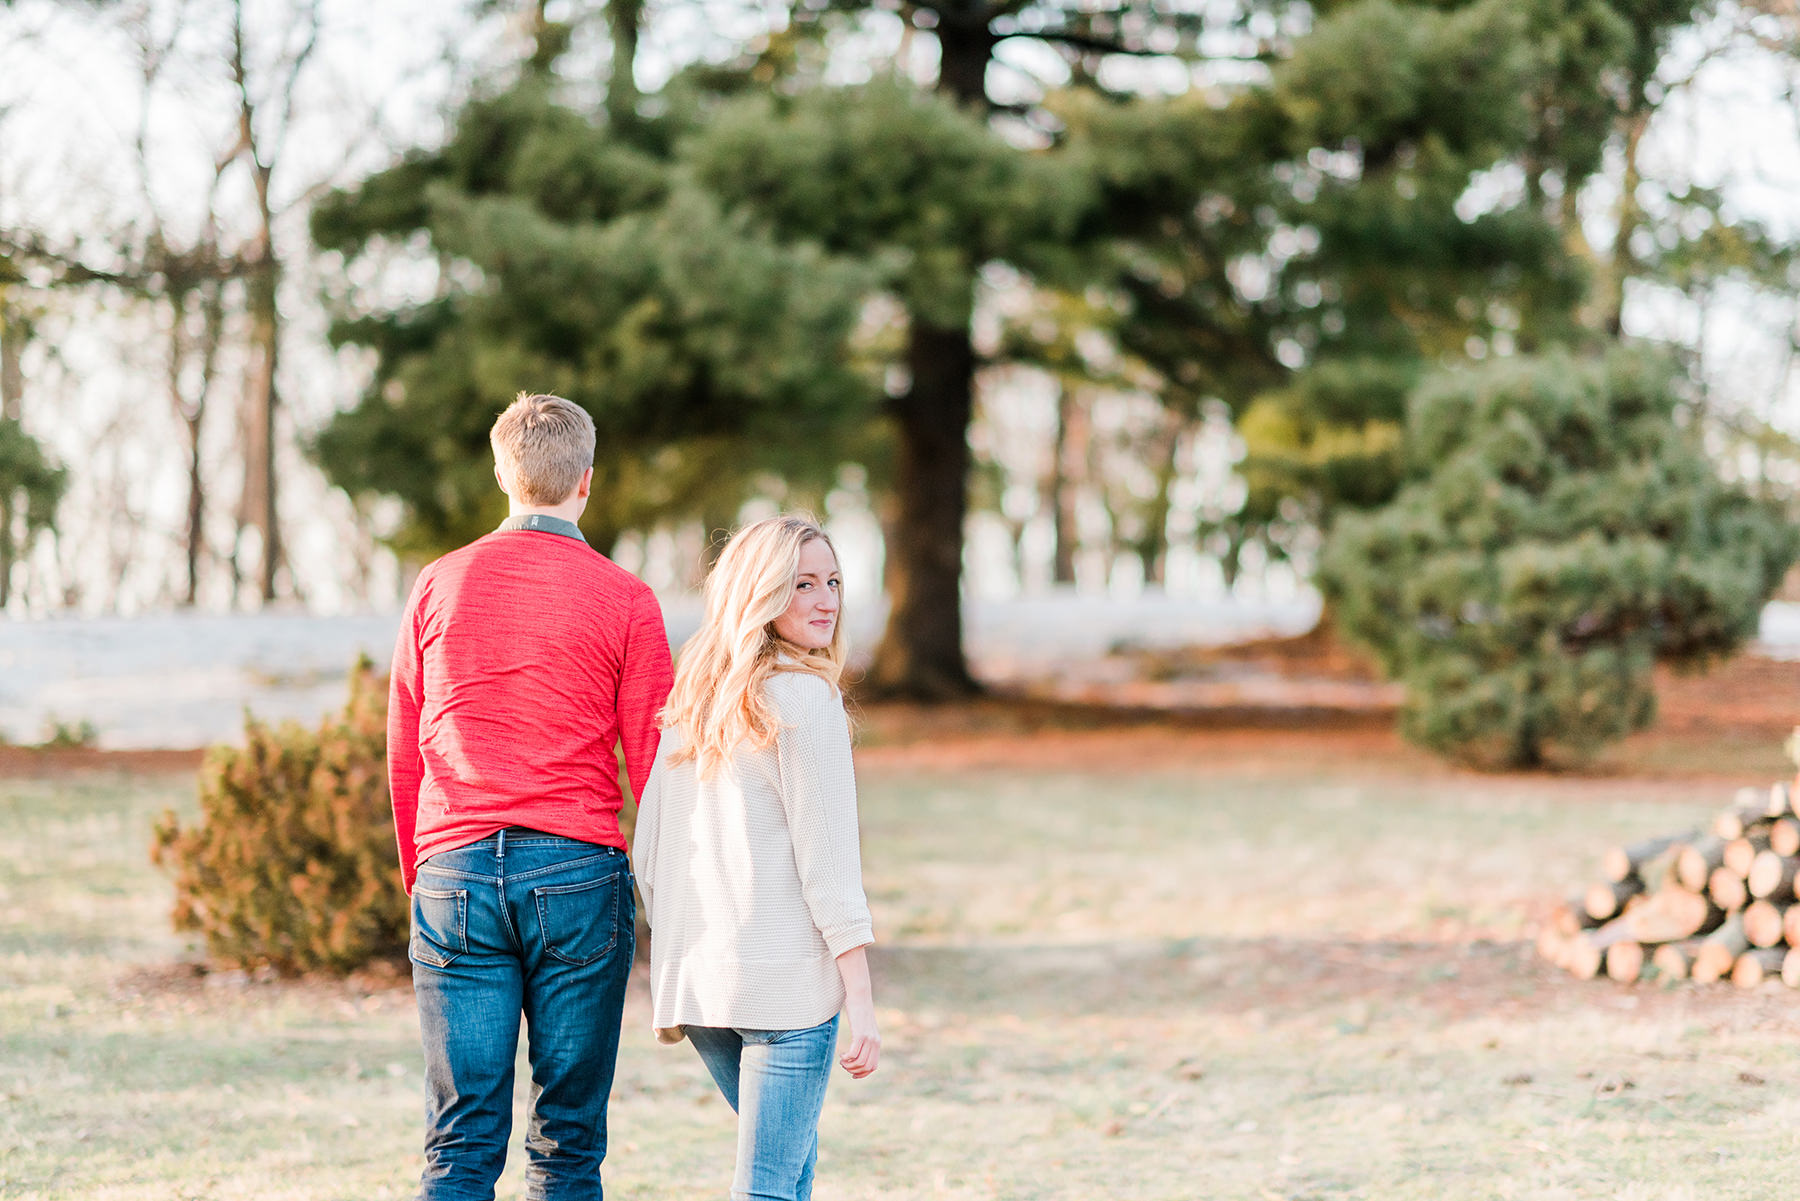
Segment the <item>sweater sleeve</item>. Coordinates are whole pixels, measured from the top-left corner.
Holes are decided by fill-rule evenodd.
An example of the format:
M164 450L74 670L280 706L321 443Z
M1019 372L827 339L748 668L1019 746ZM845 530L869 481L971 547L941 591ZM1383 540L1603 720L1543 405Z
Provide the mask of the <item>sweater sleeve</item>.
M630 852L635 881L643 901L646 925L655 930L655 862L660 846L661 799L663 768L659 762L652 766L648 779L638 798L638 807Z
M400 622L391 666L387 723L387 759L391 801L403 888L410 896L416 874L416 817L424 764L418 740L422 702L422 664L420 646L419 611L428 576L423 572L416 582Z
M799 673L780 673L770 682L783 725L776 738L781 792L803 896L816 926L834 957L873 942L872 922L862 884L855 783L847 717L841 699L832 687L819 678Z
M671 688L673 676L671 654L661 609L654 593L645 586L634 601L627 632L627 640L615 702L615 714L632 792L641 801L645 794L660 739L660 715Z

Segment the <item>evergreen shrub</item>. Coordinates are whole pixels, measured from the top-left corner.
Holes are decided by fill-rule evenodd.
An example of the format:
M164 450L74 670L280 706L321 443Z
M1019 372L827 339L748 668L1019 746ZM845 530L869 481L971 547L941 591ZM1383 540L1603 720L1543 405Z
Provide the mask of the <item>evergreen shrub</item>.
M375 960L403 958L409 933L409 908L398 870L386 770L386 681L365 657L353 668L348 705L312 730L290 721L275 727L250 719L243 747L214 746L205 757L199 784L200 820L184 828L172 811L165 812L154 830L153 860L176 875L175 927L202 933L211 956L246 968L267 965L284 972L347 972Z
M1681 400L1680 376L1662 359L1620 351L1600 361L1553 354L1452 371L1428 381L1408 400L1408 482L1382 509L1339 517L1325 542L1318 579L1342 631L1374 652L1388 674L1406 685L1401 731L1419 744L1488 767L1532 767L1552 758L1579 758L1650 723L1654 713L1653 666L1658 661L1694 668L1730 653L1754 635L1762 607L1800 551L1800 539L1781 505L1723 477L1703 444L1697 413Z

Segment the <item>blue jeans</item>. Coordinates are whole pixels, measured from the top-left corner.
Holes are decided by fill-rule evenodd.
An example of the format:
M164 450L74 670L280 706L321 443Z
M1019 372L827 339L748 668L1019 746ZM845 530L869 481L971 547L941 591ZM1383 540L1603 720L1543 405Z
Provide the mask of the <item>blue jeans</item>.
M739 1116L736 1164L730 1196L733 1201L807 1201L811 1196L818 1144L817 1128L835 1051L837 1020L835 1016L822 1025L799 1030L775 1031L686 1026L686 1033L729 1104Z
M410 954L424 1046L427 1131L419 1201L489 1201L504 1166L512 1126L515 1061L521 1014L525 1018L532 1079L526 1178L530 1201L600 1201L608 1100L614 1073L626 981L634 950L634 907L627 855L616 849L516 828L432 857L421 865L413 893Z

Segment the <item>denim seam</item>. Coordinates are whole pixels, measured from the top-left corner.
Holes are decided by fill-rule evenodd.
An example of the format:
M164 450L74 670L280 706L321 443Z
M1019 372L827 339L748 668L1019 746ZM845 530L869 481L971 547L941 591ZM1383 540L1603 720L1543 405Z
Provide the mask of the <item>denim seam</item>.
M578 859L568 860L518 873L509 873L503 878L509 882L534 879L552 873L589 865L599 860L612 859L612 855L591 855Z
M419 872L421 876L428 872L454 877L460 879L486 883L500 881L503 877L478 873L443 866L428 862L420 867Z
M589 864L597 860L621 858L624 853L614 848L608 848L608 853L589 855L522 872L501 875L487 874L442 865L429 861L420 868L421 874L428 872L486 883L499 881L532 879L547 873ZM521 844L508 839L508 849Z
M468 889L448 889L440 890L415 887L415 893L422 893L438 900L449 900L454 902L456 909L456 936L459 947L455 949L443 947L428 936L422 928L416 931L418 939L433 951L442 953L423 960L425 966L441 969L448 967L468 952ZM414 953L409 945L409 954Z
M499 879L494 882L501 918L513 948L523 956L525 950L512 918L511 906L508 901L506 893L506 879Z

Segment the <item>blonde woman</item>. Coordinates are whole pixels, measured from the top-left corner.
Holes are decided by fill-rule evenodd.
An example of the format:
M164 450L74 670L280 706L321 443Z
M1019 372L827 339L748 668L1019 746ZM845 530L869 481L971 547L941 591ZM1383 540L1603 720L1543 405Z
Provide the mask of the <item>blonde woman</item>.
M664 734L640 809L633 853L650 928L653 1018L661 1042L691 1041L739 1120L732 1199L804 1201L811 1196L819 1119L843 1011L850 1033L838 1062L857 1079L876 1070L880 1048L865 950L873 929L862 886L850 737L839 682L846 654L838 563L831 542L817 524L781 515L747 526L731 537L706 583L703 625L683 649L663 717Z

